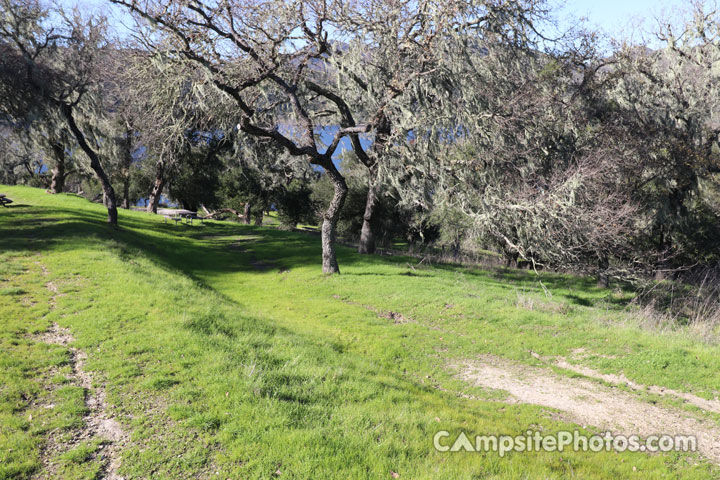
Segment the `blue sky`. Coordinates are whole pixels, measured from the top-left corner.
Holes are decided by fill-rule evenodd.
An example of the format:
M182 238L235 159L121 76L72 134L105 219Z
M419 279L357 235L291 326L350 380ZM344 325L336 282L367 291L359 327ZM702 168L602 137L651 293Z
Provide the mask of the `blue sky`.
M635 26L644 19L646 27L652 29L655 17L659 15L676 13L688 8L689 0L549 0L551 5L555 5L561 23L567 24L574 18L585 17L592 26L599 27L607 33L613 35L619 35L630 27ZM123 18L123 14L117 15L119 8L105 0L63 0L64 4L69 5L79 3L92 9L107 12L112 11L116 14L110 16L116 19Z
M673 15L683 11L688 8L690 2L686 0L566 0L563 10L565 15L570 14L576 17L586 17L590 24L597 27L612 35L618 35L645 19L645 28L652 28L655 24L654 18L658 16L664 17L666 14Z

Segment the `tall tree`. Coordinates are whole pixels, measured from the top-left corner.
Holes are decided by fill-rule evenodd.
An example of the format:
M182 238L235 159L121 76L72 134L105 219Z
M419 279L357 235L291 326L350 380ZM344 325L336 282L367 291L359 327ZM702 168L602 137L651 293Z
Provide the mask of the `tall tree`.
M614 106L608 115L630 132L623 137L625 145L637 145L635 167L631 175L638 202L642 205L644 221L641 227L653 253L657 277L661 277L676 266L718 257L717 238L720 233L720 226L714 218L711 192L720 192L717 176L720 171L720 118L718 114L720 87L720 34L718 27L720 12L709 2L695 2L691 17L673 28L673 22L662 23L655 35L665 45L656 50L628 42L622 43L615 57L614 67L609 74L608 103Z
M131 154L137 156L141 154L147 160L154 161L154 177L148 195L147 212L156 213L160 199L174 176L178 173L179 163L190 156L200 137L210 139L221 140L227 136L223 132L232 133L236 123L222 123L222 115L217 115L218 104L207 105L193 84L200 81L197 69L162 51L154 51L142 38L126 46L117 64L121 67L116 75L119 95L116 116L128 129L125 135L117 138L128 140L137 146ZM227 141L222 140L223 148L227 147Z
M524 11L525 2L452 1L448 2L397 2L308 0L290 3L278 0L251 2L220 0L211 2L164 0L112 0L150 22L165 33L169 53L180 56L205 73L205 82L223 93L235 105L239 128L248 134L271 139L293 155L306 158L309 163L323 168L334 185L334 196L322 218L323 272L339 273L334 247L337 221L347 193L346 181L332 160L342 137L350 136L359 156L366 159L374 187L377 155L366 152L358 140L362 134L374 134L376 150L381 150L391 125L387 114L389 102L400 96L412 81L429 71L423 59L431 54L432 38L484 25L503 30L508 14ZM360 124L349 107L360 89L366 99L375 99L360 106L364 122ZM365 78L355 74L369 55L382 56L387 48L387 56L377 68L364 68ZM320 145L316 137L320 130L334 127L334 133L327 146ZM346 89L327 79L348 78L354 87ZM376 11L383 23L376 25L362 16ZM407 59L407 65L420 61L419 66L409 72L407 66L394 72ZM318 108L319 103L333 105L329 119L327 109ZM366 230L366 244L370 245L370 230ZM514 15L513 21L520 21L523 15ZM372 193L368 213L372 212ZM345 64L337 59L348 58Z
M622 176L627 155L597 130L606 128L590 114L587 85L594 77L593 52L546 42L541 35L516 23L517 29L511 36L504 32L474 38L450 37L444 45L449 60L443 64L441 73L431 80L440 84L417 91L418 127L411 142L406 142L404 155L415 161L400 160L391 166L401 174L394 177L395 187L404 192L407 202L415 202L433 210L465 214L475 237L503 251L511 265L521 258L534 265L595 270L606 263L608 252L623 253L625 234L630 231L635 207L629 200L627 185Z
M335 251L335 225L347 191L344 179L332 161L332 156L342 137L351 131L365 131L365 126L339 130L328 148L322 148L315 139L316 122L303 100L302 90L305 74L314 58L321 56L325 52L316 48L316 40L326 37L323 11L317 12L315 26L311 29L305 22L303 10L281 1L272 1L253 4L230 0L207 5L200 2L152 1L114 0L161 28L168 36L165 40L170 46L170 53L176 53L206 74L207 82L229 97L236 107L239 128L248 134L271 139L284 147L292 155L306 157L313 164L322 167L333 180L336 193L325 215L322 230L323 258L323 271L327 273L339 272ZM282 121L267 114L283 106L289 108ZM299 30L305 31L301 38L296 38Z
M63 119L79 147L90 159L90 165L102 187L108 211L108 223L117 224L117 209L114 190L100 160L97 143L83 131L82 122L78 120L79 112L86 108L93 108L91 96L93 88L97 85L96 60L107 44L105 19L97 16L82 17L77 9L67 15L60 7L45 8L37 0L0 0L0 9L0 90L7 93L0 104L0 111L17 118L22 118L27 115L36 115L38 111L50 109L57 112Z

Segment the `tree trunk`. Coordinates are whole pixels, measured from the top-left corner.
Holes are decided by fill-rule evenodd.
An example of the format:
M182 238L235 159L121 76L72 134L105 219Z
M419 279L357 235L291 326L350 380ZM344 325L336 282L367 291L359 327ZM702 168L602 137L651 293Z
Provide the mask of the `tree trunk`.
M158 205L165 181L165 175L164 160L161 158L156 165L156 177L148 200L147 211L149 213L157 213Z
M80 130L75 122L72 112L72 106L62 103L61 108L62 112L72 132L81 148L90 159L90 165L101 184L104 196L106 197L106 205L108 212L108 216L107 221L112 225L117 225L118 221L118 214L115 193L113 188L107 175L102 167L97 154L88 144L84 135Z
M597 286L603 288L609 288L610 284L610 277L608 273L609 265L609 259L604 256L598 259L598 279Z
M359 254L372 254L376 251L375 239L372 220L375 207L377 203L377 198L380 187L378 176L378 164L382 155L391 133L391 124L389 118L383 113L381 113L375 128L375 139L371 147L371 153L369 156L363 152L359 137L355 136L351 138L354 150L357 154L361 152L359 157L368 169L369 186L364 214L360 240L358 250Z
M244 207L244 213L243 220L244 224L249 225L251 222L251 204L249 200L245 202Z
M375 173L371 171L370 174L371 178L368 193L366 198L366 202L360 239L358 247L358 253L363 254L372 254L376 251L375 237L372 228L372 219L377 197L377 186L374 177L375 177Z
M264 213L268 207L265 201L261 199L259 206L256 210L254 217L254 223L259 226L263 225L264 215Z
M130 176L126 175L123 180L123 195L122 208L126 209L130 209L129 189L130 187Z
M456 261L457 260L460 254L461 244L462 237L459 235L454 239L452 249L453 247L453 257Z
M322 257L322 265L323 273L328 274L340 273L335 251L336 233L336 228L344 202L348 192L346 181L331 162L327 166L323 165L334 186L334 195L327 209L323 215L323 221L321 229Z
M121 141L122 145L123 158L122 167L123 189L123 195L122 208L126 209L130 209L130 203L129 194L131 178L131 170L133 158L132 157L132 147L133 131L128 124L124 136Z
M505 256L506 264L506 268L517 269L518 267L518 261L519 255L517 252L511 251L506 250L504 254Z
M55 158L55 166L52 171L52 178L49 192L53 194L63 193L64 189L65 179L66 175L65 170L66 167L65 162L65 151L64 146L58 143L53 143L52 146L53 154Z

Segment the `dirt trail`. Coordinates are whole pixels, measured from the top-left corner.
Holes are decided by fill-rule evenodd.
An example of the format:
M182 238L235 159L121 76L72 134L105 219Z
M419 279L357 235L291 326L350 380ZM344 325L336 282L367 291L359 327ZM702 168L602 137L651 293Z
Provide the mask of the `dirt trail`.
M83 427L73 435L73 440L70 449L82 442L96 437L109 442L103 445L101 453L104 469L102 478L109 480L123 480L117 473L120 464L119 453L120 449L128 440L127 436L119 422L108 415L104 388L93 388L92 377L83 369L88 356L81 350L70 347L70 363L72 370L69 382L86 390L85 403L89 413L84 417ZM66 346L74 340L69 330L59 327L55 322L49 331L41 335L39 339L45 343Z
M489 355L454 367L460 370L460 377L475 385L509 392L506 402L534 404L552 408L564 412L564 419L582 425L590 425L611 431L616 434L648 436L658 434L681 435L696 435L700 453L715 463L720 463L720 427L715 422L678 409L646 403L633 394L610 387L589 379L570 378L555 374L548 369L519 364ZM588 369L583 370L588 373L598 373ZM644 387L634 384L639 389Z
M634 390L650 393L661 396L676 397L703 410L720 414L720 400L716 399L710 400L692 394L654 385L646 386L632 381L622 374L605 374L584 366L569 363L566 359L558 358L554 363L558 367L578 373L587 377L598 379L614 385L625 385Z
M98 454L103 467L100 478L108 480L124 480L117 472L120 465L120 452L123 446L128 440L128 436L118 421L111 417L107 410L106 395L102 387L94 388L92 378L84 369L87 358L86 353L81 350L68 346L74 339L69 330L60 327L57 323L53 323L49 330L37 336L36 340L49 344L58 345L68 348L70 355L71 374L69 376L70 383L85 390L85 404L88 412L83 419L83 426L73 433L72 439L69 444L61 445L52 434L43 453L43 470L38 478L53 478L54 467L51 463L52 457L60 451L67 451L77 446L82 442L97 438L104 441ZM56 298L58 290L53 282L47 282L46 286L52 295L48 302L52 310L56 307ZM43 274L47 276L47 269L43 266Z

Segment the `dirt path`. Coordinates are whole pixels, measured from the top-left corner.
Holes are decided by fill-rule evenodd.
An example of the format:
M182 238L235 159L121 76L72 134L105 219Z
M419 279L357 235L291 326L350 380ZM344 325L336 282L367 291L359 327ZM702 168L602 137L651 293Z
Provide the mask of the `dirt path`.
M661 396L674 397L680 399L705 411L712 412L720 414L720 400L716 399L710 400L692 394L654 385L648 386L636 383L632 381L622 374L605 374L584 366L569 363L566 359L558 358L553 362L558 367L578 373L587 377L598 379L614 385L625 385L632 389L637 391L650 393Z
M105 441L100 453L103 466L103 474L101 478L109 480L122 480L117 471L120 465L119 453L122 446L128 439L120 423L108 415L104 388L93 388L92 377L83 369L88 356L83 351L69 346L71 370L70 383L83 388L86 392L85 402L88 412L83 419L83 425L81 429L74 433L72 441L67 447L68 451L83 442L97 437ZM39 336L39 340L49 344L66 346L74 340L69 330L59 327L55 322L49 331Z
M696 435L700 453L715 463L720 463L720 426L715 422L678 409L646 403L632 393L601 384L591 379L569 378L554 373L548 369L519 364L489 355L455 366L464 380L475 385L508 392L507 402L534 404L552 408L563 412L562 419L582 425L590 425L611 431L616 434L648 436L658 434L681 435ZM623 377L611 378L585 368L578 373L604 380L619 380L611 383L622 383ZM634 383L634 389L648 390L647 388ZM715 411L713 402L704 400L711 403L706 410ZM679 393L671 390L664 390L664 394ZM701 408L702 402L690 402Z
M36 340L46 343L66 347L70 353L70 362L71 372L68 379L72 385L83 388L85 392L85 405L88 412L83 419L83 426L73 433L71 441L65 444L60 444L56 435L51 435L44 450L42 461L44 467L38 478L52 478L55 469L52 463L52 458L58 453L71 450L81 443L96 438L104 441L98 453L102 466L102 470L100 478L108 480L124 480L117 472L120 465L120 452L123 446L128 440L128 436L118 421L108 414L105 390L101 387L93 387L92 377L84 370L87 354L81 350L68 346L74 339L69 330L60 327L57 323L53 323L48 331L37 336ZM49 302L51 310L56 307L56 297L59 291L53 282L47 282L46 286L52 294ZM43 266L43 274L47 276L47 269Z

